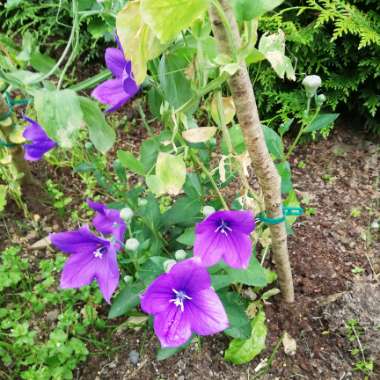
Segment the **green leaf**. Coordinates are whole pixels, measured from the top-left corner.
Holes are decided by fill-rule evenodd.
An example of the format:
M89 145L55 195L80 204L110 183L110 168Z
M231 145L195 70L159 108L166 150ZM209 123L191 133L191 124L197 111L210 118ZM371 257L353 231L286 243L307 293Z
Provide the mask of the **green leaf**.
M227 275L229 276L231 283L240 283L246 285L259 287L263 288L275 280L276 277L274 273L267 269L262 266L259 262L256 257L252 256L250 263L247 269L243 270L230 268L227 269Z
M146 174L145 169L142 163L137 159L134 156L131 152L126 151L118 150L117 154L118 158L124 167L128 168L128 169L137 174L143 176Z
M244 339L248 339L251 334L251 329L250 322L245 312L246 306L240 296L235 293L229 292L224 293L220 293L219 296L221 300L226 311L230 327L224 331L224 333L234 338Z
M98 104L94 101L88 98L80 97L80 104L83 115L83 118L89 130L89 136L91 141L94 145L97 150L104 154L112 147L115 141L116 137L115 131L107 123L104 116L103 112L99 108Z
M48 73L51 69L55 66L56 62L54 59L49 56L45 54L43 54L37 51L36 51L31 54L30 60L30 64L35 70L40 72L44 74ZM54 74L59 75L60 74L60 70L57 70Z
M167 257L157 256L151 256L145 264L143 264L138 272L138 276L145 285L149 285L154 279L164 272L164 262L168 260L168 258Z
M186 167L182 157L169 154L161 151L158 155L156 166L156 176L147 176L147 184L151 191L157 195L161 195L166 193L170 195L178 195L181 191L186 179Z
M202 205L200 200L197 198L192 198L185 196L186 197L179 198L168 211L165 212L162 217L163 224L166 226L170 226L175 224L190 225L194 224L198 219L200 211Z
M251 322L251 335L249 339L233 339L230 343L228 348L225 352L224 359L235 364L242 364L250 362L252 360L265 349L265 341L267 333L267 328L265 322L265 314L263 310L260 310L255 317Z
M194 21L205 13L209 4L209 0L159 0L141 0L141 11L143 19L151 28L163 44L171 41L183 30L189 27Z
M140 153L141 157L141 161L144 167L145 171L146 172L150 171L153 167L156 161L159 151L160 147L160 143L157 137L153 137L144 141L141 146Z
M270 63L272 67L277 74L280 78L284 79L285 75L290 80L295 80L295 73L289 58L285 56L285 35L283 31L279 29L278 33L270 34L271 35L265 34L261 37L259 44L258 49L266 58Z
M116 16L116 25L117 33L124 51L125 57L132 61L132 66L135 79L138 84L141 84L145 79L147 72L147 62L156 57L164 50L164 47L159 41L153 33L151 29L142 19L140 9L140 0L136 1L129 1L126 5Z
M305 128L303 132L304 133L317 131L328 127L336 120L339 115L340 114L334 113L328 113L324 114L319 114L312 123Z
M266 143L267 146L269 151L275 158L275 159L282 160L284 156L284 149L283 144L281 138L273 129L268 127L264 125L262 125L264 135Z
M284 202L284 206L293 207L300 207L300 204L297 198L296 192L292 190L288 195L288 196ZM298 216L288 216L286 219L287 224L288 224L291 226L296 221L297 217Z
M133 284L128 283L118 294L112 302L112 305L109 311L108 316L109 319L115 318L125 314L136 307L140 302L140 296L145 287L141 282L138 282Z
M192 246L194 245L195 237L195 231L194 227L189 227L175 240L178 242L184 245L188 246Z
M146 221L151 228L152 229L157 230L161 224L161 215L159 205L156 199L153 195L150 192L147 198L147 202L145 206L141 208L140 212L139 210L139 215Z
M199 198L203 196L202 186L199 179L198 175L195 173L187 173L186 180L184 186L184 190L187 195L193 198Z
M159 348L157 352L156 358L159 362L160 361L167 359L181 351L188 347L192 341L192 338L190 338L186 343L178 347L170 348Z
M232 0L232 4L237 18L240 21L248 21L256 17L259 17L272 10L281 4L285 0Z
M161 88L163 92L164 97L174 108L178 108L191 99L193 95L193 92L191 86L191 82L185 77L184 71L191 62L191 55L187 54L188 49L178 49L173 53L169 54L164 54L161 58L158 70L158 74Z
M0 185L0 214L5 208L6 204L7 186L3 185Z
M281 192L285 194L289 193L293 188L292 184L291 171L290 165L288 161L283 161L275 165L281 177Z
M239 125L235 125L228 129L228 130L232 144L234 149L237 154L243 154L246 149L244 138L243 134ZM229 154L228 150L227 145L224 139L223 138L221 145L221 147L223 154L227 155Z
M79 98L75 92L67 89L63 90L57 90L51 91L44 89L36 92L34 98L34 106L37 113L38 121L46 131L49 137L55 141L64 148L71 148L76 140L78 132L82 125L83 121L83 115Z

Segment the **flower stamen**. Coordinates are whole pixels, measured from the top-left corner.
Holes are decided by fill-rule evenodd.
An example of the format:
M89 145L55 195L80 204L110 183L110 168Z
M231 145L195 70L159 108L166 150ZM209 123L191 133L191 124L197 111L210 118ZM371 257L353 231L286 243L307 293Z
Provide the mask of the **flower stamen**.
M177 298L171 299L169 301L170 303L174 303L175 306L180 307L181 312L184 312L184 301L187 300L191 300L192 298L186 295L186 293L182 291L177 291L177 290L173 288L172 291L175 293L176 297Z
M214 232L220 232L226 235L230 232L232 232L232 228L229 227L227 223L223 220L221 220L221 222L219 226L218 226Z

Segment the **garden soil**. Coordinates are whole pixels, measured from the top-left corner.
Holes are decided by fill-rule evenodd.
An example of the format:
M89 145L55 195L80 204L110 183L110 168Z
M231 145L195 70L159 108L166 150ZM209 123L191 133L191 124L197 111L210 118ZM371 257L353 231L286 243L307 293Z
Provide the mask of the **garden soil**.
M327 140L304 144L298 150L292 163L294 187L307 213L294 224L294 235L289 238L289 251L295 280L296 304L284 305L279 294L265 304L268 330L266 350L249 364L238 366L225 362L222 356L230 341L222 335L201 339L201 345L193 344L185 350L167 360L157 361L155 357L159 344L154 335L146 330L118 329L111 338L109 350L98 351L95 347L89 347L91 354L86 362L76 370L74 379L91 380L176 379L180 380L225 379L237 380L260 379L292 379L327 380L362 379L365 375L353 369L358 359L349 352L356 346L346 336L345 321L356 318L363 326L363 332L360 338L366 357L375 359L375 371L380 366L379 349L379 290L376 276L380 271L380 233L372 221L380 219L380 193L379 188L380 146L361 133L340 126L334 130ZM5 219L6 229L0 228L2 247L17 242L27 247L45 236L47 232L71 228L68 221L59 218L41 194L41 189L34 189L25 194L30 201L33 218L46 226L43 230L36 230L30 222L21 223L21 213L10 205ZM72 207L81 204L82 185L74 172L63 168L55 169L42 162L33 165L33 171L42 182L49 178L65 187L70 182L69 196L73 198ZM145 136L137 127L122 135L122 148L134 150ZM286 355L281 339L285 331L297 344ZM27 251L37 260L47 255L43 251ZM271 365L261 372L265 358ZM126 318L119 318L114 325L124 323ZM107 311L106 305L100 312L106 317ZM265 265L273 266L270 256ZM380 379L379 371L372 379Z

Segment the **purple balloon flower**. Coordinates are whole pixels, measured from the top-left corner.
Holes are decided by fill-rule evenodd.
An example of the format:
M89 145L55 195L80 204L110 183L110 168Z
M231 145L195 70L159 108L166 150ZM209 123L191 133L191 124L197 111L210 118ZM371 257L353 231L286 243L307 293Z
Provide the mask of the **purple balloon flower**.
M147 313L154 315L154 329L163 347L177 347L187 342L193 333L200 335L211 335L222 331L229 327L228 319L223 306L215 291L211 287L211 280L206 268L202 267L193 259L189 259L176 264L171 268L170 272L160 275L147 289L141 299L141 307Z
M24 115L24 120L28 122L28 124L23 133L24 138L31 142L24 144L24 159L30 161L36 161L42 159L43 155L58 145L54 141L50 139L42 127L35 121L25 116Z
M60 284L61 288L79 288L89 284L94 280L96 280L105 300L110 304L110 299L117 287L119 282L119 272L117 260L117 252L121 247L120 243L124 238L124 234L126 227L117 210L108 209L103 205L89 200L87 204L97 212L93 220L94 225L98 232L112 236L110 240L97 236L91 232L88 226L84 226L78 230L51 234L50 237L52 244L62 251L71 255L66 262L62 272Z
M195 232L194 256L200 258L201 264L207 267L216 264L219 260L223 259L225 263L234 268L247 268L249 263L252 252L252 244L250 236L255 227L255 222L253 214L248 211L217 211L208 216L205 220L196 225Z
M103 234L110 235L112 234L115 240L116 240L115 244L118 249L121 247L120 242L123 242L126 229L126 225L124 221L120 216L120 212L115 209L109 209L103 204L87 200L88 206L96 212L95 216L92 221L92 223L97 230Z
M117 48L107 48L105 54L106 67L110 70L115 78L106 81L99 85L92 91L91 96L95 98L101 103L110 105L111 107L106 110L106 112L112 112L120 108L134 96L139 91L139 87L136 83L133 76L131 62L126 60L121 46L117 39L119 47Z

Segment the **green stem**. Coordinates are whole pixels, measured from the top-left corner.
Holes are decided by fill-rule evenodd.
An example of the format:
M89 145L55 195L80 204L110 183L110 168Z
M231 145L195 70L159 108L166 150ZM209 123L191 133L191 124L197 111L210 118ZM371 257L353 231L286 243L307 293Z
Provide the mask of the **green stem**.
M192 159L202 170L208 178L210 182L218 196L222 204L224 209L227 210L229 209L227 204L216 183L212 176L212 175L203 163L197 156L194 152L190 150L189 153Z

